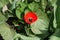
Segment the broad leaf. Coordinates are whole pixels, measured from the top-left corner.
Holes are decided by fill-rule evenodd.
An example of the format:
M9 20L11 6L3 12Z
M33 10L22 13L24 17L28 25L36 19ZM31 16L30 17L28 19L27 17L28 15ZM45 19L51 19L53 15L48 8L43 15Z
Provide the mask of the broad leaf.
M38 17L37 21L31 24L31 30L34 32L32 33L39 34L43 34L47 32L49 23L49 20L46 14L44 13L39 9L36 11L36 14Z
M11 29L9 25L7 23L3 23L1 24L0 25L0 33L4 40L13 40L14 36L16 33L13 29Z
M38 34L42 34L46 33L48 28L48 24L47 21L46 21L42 19L38 19L35 23L31 24L31 31L32 29L33 33Z

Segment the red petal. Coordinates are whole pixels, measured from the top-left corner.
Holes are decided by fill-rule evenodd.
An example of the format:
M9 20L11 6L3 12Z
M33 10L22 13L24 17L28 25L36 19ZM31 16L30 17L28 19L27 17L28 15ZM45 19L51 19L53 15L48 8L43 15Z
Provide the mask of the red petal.
M30 24L36 21L37 19L37 15L33 12L27 12L25 16L24 14L24 19L26 23ZM33 19L32 20L32 22L29 21L29 18Z

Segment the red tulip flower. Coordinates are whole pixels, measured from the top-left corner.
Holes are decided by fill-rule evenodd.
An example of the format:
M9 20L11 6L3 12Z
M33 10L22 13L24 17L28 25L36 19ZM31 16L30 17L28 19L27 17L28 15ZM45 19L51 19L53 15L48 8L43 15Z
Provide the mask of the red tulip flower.
M37 15L33 12L28 12L24 15L24 19L27 24L30 24L36 21L37 19Z

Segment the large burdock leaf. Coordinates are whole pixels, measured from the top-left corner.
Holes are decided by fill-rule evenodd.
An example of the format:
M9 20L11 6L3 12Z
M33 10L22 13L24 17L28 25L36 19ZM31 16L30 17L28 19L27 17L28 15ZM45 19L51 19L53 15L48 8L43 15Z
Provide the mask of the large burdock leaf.
M36 11L36 14L38 17L37 21L31 24L31 29L33 33L38 34L43 34L47 32L49 23L49 20L46 14L44 13L39 9Z
M42 34L43 33L44 35L44 31L45 33L48 27L48 23L45 22L48 22L42 19L38 19L35 23L31 24L31 31L32 29L33 33L38 34Z
M0 24L0 33L4 40L13 40L15 33L16 32L12 29L10 27L7 23L4 23Z
M41 38L35 36L33 37L28 37L20 34L16 34L14 38L16 40L18 38L20 38L20 40L40 40Z
M9 0L0 0L0 8L4 6L9 3Z

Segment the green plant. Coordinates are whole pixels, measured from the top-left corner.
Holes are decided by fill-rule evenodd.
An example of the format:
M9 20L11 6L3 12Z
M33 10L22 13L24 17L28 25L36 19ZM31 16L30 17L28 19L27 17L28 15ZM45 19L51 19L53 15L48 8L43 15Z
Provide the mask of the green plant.
M60 40L60 32L59 34L60 28L60 17L59 19L60 15L60 2L59 4L60 0L0 0L0 36L3 38L0 40Z

